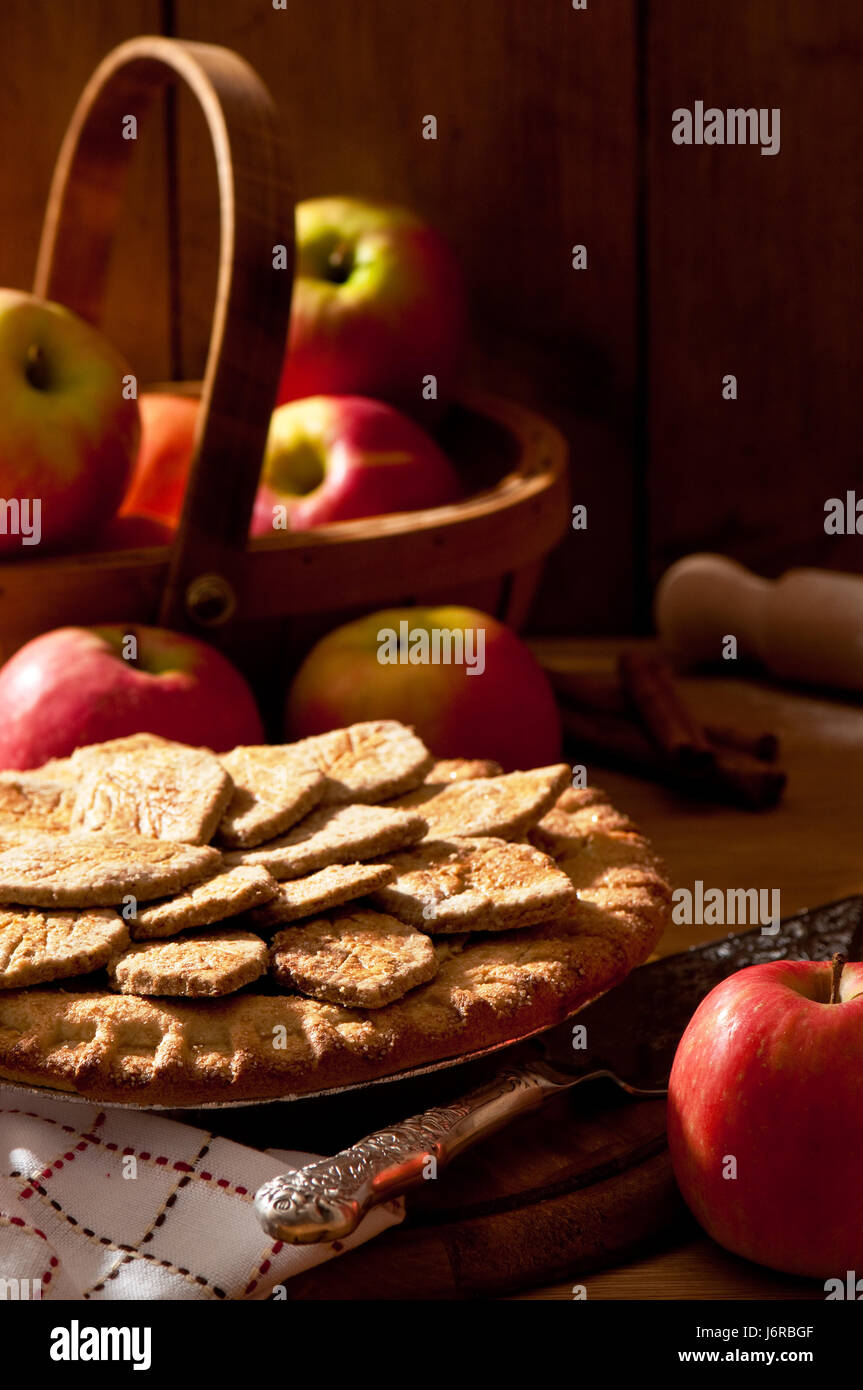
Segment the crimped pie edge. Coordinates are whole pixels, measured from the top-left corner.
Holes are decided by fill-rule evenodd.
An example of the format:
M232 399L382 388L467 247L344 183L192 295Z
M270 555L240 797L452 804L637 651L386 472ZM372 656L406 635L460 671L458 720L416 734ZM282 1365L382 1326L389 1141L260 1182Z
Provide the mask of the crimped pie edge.
M159 1106L194 1106L212 1102L269 1099L354 1084L490 1047L557 1023L618 982L650 955L668 921L671 892L661 865L649 853L648 845L594 787L560 797L588 830L638 840L639 860L611 868L597 888L579 891L579 911L571 924L535 927L473 939L443 962L436 978L386 1007L372 1010L347 1009L298 996L241 994L218 1000L168 1003L98 990L71 992L53 987L7 991L0 999L0 1078L77 1093L94 1101ZM285 1047L273 1047L274 1029L285 1027ZM9 1041L10 1022L17 1015L18 1041Z

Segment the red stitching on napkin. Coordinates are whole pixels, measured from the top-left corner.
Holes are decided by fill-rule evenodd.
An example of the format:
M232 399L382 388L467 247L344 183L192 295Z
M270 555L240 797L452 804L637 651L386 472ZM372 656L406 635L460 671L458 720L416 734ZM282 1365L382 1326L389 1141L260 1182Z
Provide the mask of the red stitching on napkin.
M22 1218L0 1211L0 1222L19 1227L29 1233L37 1235L38 1237L47 1242L47 1235L40 1229L28 1224Z
M227 1296L225 1291L213 1284L203 1275L194 1274L175 1265L171 1261L159 1259L152 1255L129 1246L117 1244L107 1237L98 1235L91 1229L83 1226L55 1200L49 1197L47 1191L36 1182L32 1182L32 1187L50 1206L61 1219L78 1230L86 1237L93 1242L124 1255L126 1259L119 1264L135 1259L139 1259L186 1278L197 1285L210 1289L217 1298L224 1300ZM91 1291L84 1291L83 1298L88 1299ZM94 1291L102 1287L101 1283L95 1287Z
M247 1283L243 1293L243 1297L247 1297L255 1290L259 1283L262 1276L270 1270L272 1261L271 1257L279 1253L283 1246L283 1242L277 1240L268 1250L265 1256L256 1271L256 1276Z
M26 1223L22 1218L0 1211L0 1224L4 1223L21 1229L27 1233L35 1235L47 1243L48 1239L46 1234L40 1229ZM48 1268L41 1274L40 1283L43 1287L51 1283L53 1276L53 1271L59 1268L59 1259L53 1254L49 1259Z
M39 1120L56 1126L66 1132L71 1134L78 1132L72 1126L64 1125L58 1121L49 1117L40 1115L35 1112L29 1112L18 1108L4 1107L0 1107L0 1114L21 1115Z
M109 1281L117 1278L124 1264L129 1263L133 1255L137 1255L172 1271L199 1284L209 1286L218 1297L226 1298L225 1292L199 1275L192 1275L189 1269L173 1265L167 1261L159 1260L140 1249L136 1251L129 1251L128 1247L114 1247L125 1252L123 1256L99 1283L83 1293L85 1298L102 1290ZM165 1224L168 1212L175 1206L180 1190L191 1182L190 1176L184 1175L178 1183L175 1189L164 1201L163 1208L157 1215L151 1225L140 1241L141 1246L152 1240L155 1231ZM209 1142L212 1136L208 1134L195 1159L196 1164L209 1150ZM188 1165L181 1165L187 1168L192 1172Z
M216 1178L209 1171L195 1172L194 1166L182 1161L175 1161L165 1155L154 1156L148 1151L142 1150L137 1152L133 1147L127 1145L122 1148L122 1156L137 1156L141 1161L150 1162L161 1167L171 1166L175 1171L189 1174L197 1180L216 1183L221 1188L234 1192L237 1196L249 1198L248 1189L241 1185L235 1185L228 1179ZM54 1124L68 1134L78 1134L80 1142L74 1148L79 1152L85 1152L89 1144L114 1152L119 1151L119 1145L112 1141L106 1141L91 1131L85 1132L76 1131L73 1127L61 1124L57 1121L21 1109L0 1107L0 1114L17 1114ZM76 1153L70 1150L61 1155L68 1162L74 1161ZM93 1126L93 1131L103 1123L106 1117L102 1111ZM39 1175L46 1180L52 1176L52 1169L48 1166ZM54 1160L53 1167L58 1170L64 1165L58 1160ZM31 1192L21 1192L20 1197L29 1197Z

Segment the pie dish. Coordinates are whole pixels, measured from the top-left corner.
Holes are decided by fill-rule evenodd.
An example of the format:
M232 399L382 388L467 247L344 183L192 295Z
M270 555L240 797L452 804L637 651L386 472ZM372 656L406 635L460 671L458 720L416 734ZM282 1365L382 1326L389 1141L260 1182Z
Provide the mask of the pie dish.
M663 869L645 840L598 788L572 789L566 765L502 776L493 764L448 762L445 801L432 759L411 731L392 721L373 721L283 749L294 770L282 779L263 777L258 790L247 769L272 766L279 750L225 757L221 769L243 766L243 824L255 823L254 798L261 796L259 823L279 828L274 842L302 846L305 820L318 847L324 807L378 807L392 814L371 818L350 864L336 836L324 864L318 851L297 873L295 857L266 853L268 841L247 850L227 849L212 808L234 804L206 759L200 759L201 815L196 819L194 776L184 783L184 818L197 829L206 808L218 849L156 840L183 874L142 873L143 835L129 836L131 889L122 872L123 834L84 833L76 806L95 804L94 768L103 767L107 786L115 786L114 759L122 770L124 803L136 806L136 826L175 823L171 815L147 816L161 744L166 767L176 767L179 745L147 739L145 768L136 782L134 739L26 773L26 816L16 792L7 810L0 798L0 871L6 853L15 872L0 881L0 912L24 914L14 893L31 882L50 884L48 902L25 908L29 928L38 912L54 918L63 900L63 958L39 983L20 988L20 961L0 944L0 1077L108 1103L171 1106L250 1101L345 1087L504 1044L556 1023L614 985L651 954L669 918L670 892ZM94 897L130 927L86 975L71 975L91 958L70 948L76 911L92 933ZM256 895L224 890L220 920L203 922L187 903L215 895L219 873L255 864ZM297 790L298 757L325 778L315 782L315 809ZM235 939L258 972L215 967ZM159 942L136 935L137 893L144 922L159 917ZM461 828L457 853L439 834L441 804L448 836ZM124 961L159 966L138 977ZM147 994L130 992L135 978L146 978ZM297 918L292 903L309 902L308 914ZM474 835L483 853L479 860L467 843ZM550 902L547 918L531 905ZM435 814L419 825L426 804Z

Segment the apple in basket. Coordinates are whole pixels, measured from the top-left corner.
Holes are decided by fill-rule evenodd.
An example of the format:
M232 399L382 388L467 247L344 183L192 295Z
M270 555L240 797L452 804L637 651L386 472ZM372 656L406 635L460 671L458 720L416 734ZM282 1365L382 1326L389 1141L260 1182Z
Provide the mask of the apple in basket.
M145 392L140 395L141 439L131 478L120 511L121 516L148 517L174 527L179 520L193 452L200 405L196 398L163 392Z
M304 530L332 522L443 505L456 501L461 491L455 469L431 438L418 425L386 404L359 397L318 397L293 402L277 409L272 417L251 528L253 535L271 534L274 529Z
M670 1078L668 1114L669 1149L677 1182L694 1215L710 1235L725 1248L780 1271L845 1282L848 1270L863 1276L863 1128L860 1083L863 1066L863 963L842 964L839 957L834 962L778 960L741 969L713 989L700 1004L680 1041Z
M384 400L425 420L434 410L426 378L435 377L438 401L445 401L454 390L466 332L466 295L458 262L441 235L406 208L345 197L326 197L301 202L296 209L297 258L286 356L278 396L279 402L317 394L368 396Z
M23 769L38 766L50 758L66 756L79 746L144 731L222 752L238 744L262 742L262 726L253 695L244 678L222 654L191 636L130 623L89 629L68 627L45 633L26 644L0 668L0 769Z
M63 307L16 290L0 291L0 553L33 557L37 545L47 548L88 544L93 532L115 515L125 490L139 438L138 403L127 395L130 367L100 332Z
M559 761L561 738L560 718L549 682L530 650L510 629L489 615L467 607L407 607L378 611L335 629L315 645L298 671L287 697L287 736L297 738L368 719L394 718L412 726L437 757L487 758L498 761L506 771L543 766Z

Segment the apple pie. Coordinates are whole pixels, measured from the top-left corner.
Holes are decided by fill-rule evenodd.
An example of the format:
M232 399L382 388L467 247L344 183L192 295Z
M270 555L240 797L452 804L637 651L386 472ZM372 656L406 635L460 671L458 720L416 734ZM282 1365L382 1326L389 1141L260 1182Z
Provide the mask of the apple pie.
M372 721L292 745L237 750L221 757L147 736L113 740L26 774L4 774L0 797L0 1076L106 1102L172 1106L296 1095L361 1082L504 1043L559 1021L615 984L651 953L669 917L670 893L663 870L644 839L596 788L572 790L566 765L508 773L483 760L436 763L413 731L393 721Z

